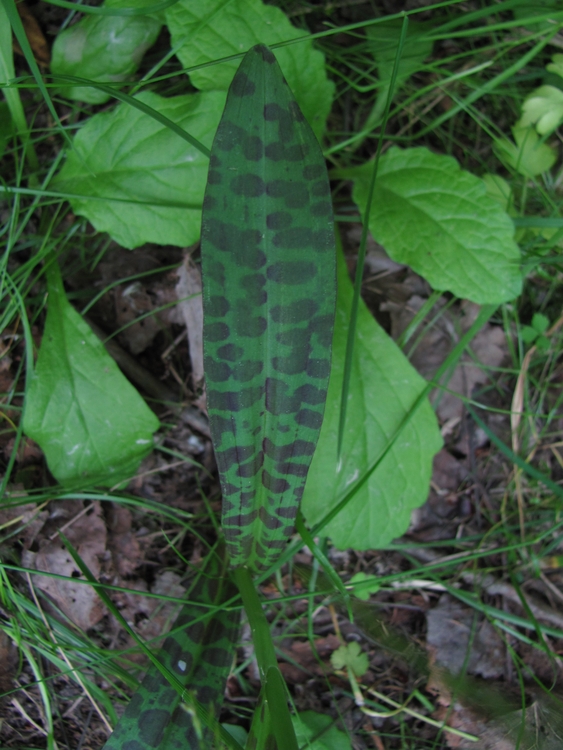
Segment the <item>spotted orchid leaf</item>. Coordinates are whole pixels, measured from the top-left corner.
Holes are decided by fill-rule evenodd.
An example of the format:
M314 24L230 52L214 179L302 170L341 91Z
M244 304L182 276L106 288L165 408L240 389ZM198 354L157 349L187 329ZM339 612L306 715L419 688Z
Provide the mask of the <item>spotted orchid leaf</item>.
M194 699L216 720L239 633L240 611L221 607L236 595L237 590L226 570L227 559L224 555L210 555L208 567L200 573L189 593L190 600L182 609L174 625L173 633L167 637L157 657L163 668L175 678L176 688L154 664L149 669L140 687L131 700L103 750L170 750L181 747L205 750L214 745L218 728L216 721L214 728L204 726L193 705ZM178 685L186 689L185 695L178 692Z
M330 188L322 152L269 48L259 44L246 54L231 84L223 116L213 144L202 218L202 248L205 372L210 423L223 494L222 522L232 564L260 571L273 563L293 533L295 517L321 427L329 378L331 342L335 309L335 245Z

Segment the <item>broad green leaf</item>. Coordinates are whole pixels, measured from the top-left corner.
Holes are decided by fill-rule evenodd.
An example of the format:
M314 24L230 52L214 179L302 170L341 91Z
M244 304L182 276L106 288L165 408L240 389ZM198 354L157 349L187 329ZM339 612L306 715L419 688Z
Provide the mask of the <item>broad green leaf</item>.
M296 38L306 37L308 33L294 27L279 8L264 4L259 0L208 0L204 2L193 2L189 0L181 0L165 12L172 39L172 43L182 64L189 68L246 51L258 43L270 45ZM335 86L326 76L323 53L314 49L310 41L304 41L275 50L275 55L291 89L302 111L319 139L322 134L331 105ZM218 89L227 90L239 65L239 59L191 71L189 75L194 86L202 90Z
M479 304L498 303L512 299L521 292L522 276L519 268L520 252L513 238L514 230L511 220L495 201L488 196L484 182L468 172L461 170L454 158L434 154L425 148L402 149L393 147L380 160L369 223L371 233L395 261L406 264L425 278L435 290L449 291L461 298L466 298ZM338 175L354 180L354 199L364 214L373 164L367 163L359 167L338 171Z
M490 173L485 173L481 178L485 184L488 197L492 198L511 216L517 215L514 208L514 199L511 187L508 182L498 175Z
M205 373L211 430L223 492L223 526L232 563L258 569L272 565L293 532L296 513L321 426L330 369L330 355L335 299L334 233L329 183L321 150L288 87L273 54L261 44L246 54L231 86L224 113L213 145L202 223L202 248Z
M402 19L391 20L369 26L366 31L369 48L377 64L378 75L380 86L378 90L376 102L366 124L374 127L379 121L384 112L403 23ZM395 83L394 96L411 76L420 70L422 63L432 52L433 42L426 38L429 28L428 24L410 21L407 29L407 33L402 55L399 61Z
M142 683L132 698L112 735L104 746L104 750L171 750L184 747L193 750L206 750L215 745L212 731L203 725L193 706L192 698L198 701L210 715L217 719L238 638L240 615L236 610L222 609L221 605L236 596L237 590L226 570L226 558L213 555L205 570L200 572L188 595L190 600L182 609L174 625L173 632L166 639L157 657L165 672L169 672L187 693L181 695L154 664L150 666Z
M353 290L342 256L339 252L337 312L333 343L333 362L324 420L318 445L308 476L301 509L310 526L317 523L346 495L347 489L383 451L392 436L425 386L425 382L416 372L396 345L379 326L360 300L346 423L340 464L337 458L337 443L345 350ZM412 509L419 506L426 500L432 468L432 460L442 443L434 412L426 400L420 407L402 431L385 458L344 509L323 530L340 550L350 547L361 550L384 546L403 533L408 526Z
M98 82L117 82L127 80L138 68L144 54L155 42L161 27L161 22L149 16L139 16L127 17L112 15L86 15L77 23L58 34L53 45L51 70L54 75L68 75L85 78ZM109 94L92 87L71 86L60 89L61 93L68 98L95 104L105 103L111 98ZM132 0L128 0L130 7L144 4ZM116 1L104 4L109 7L120 6Z
M361 651L360 645L357 642L353 641L342 645L331 654L331 663L334 669L341 669L346 668L352 671L356 677L362 677L368 669L369 664L367 655Z
M552 58L552 62L546 66L547 71L555 74L563 78L563 54L555 54Z
M62 169L52 183L53 189L80 196L69 199L74 212L87 218L98 231L107 231L117 243L130 249L147 242L187 246L197 241L200 230L201 208L209 160L199 151L155 119L126 104L120 104L113 112L93 115L74 137L73 146ZM185 95L167 99L152 93L141 93L137 98L178 124L210 148L226 96L221 92L207 92L201 94Z
M547 135L553 132L563 120L563 91L553 86L547 85L538 88L525 100L522 106L523 114L518 124L519 127L526 128L531 125L535 125L537 132L541 135Z
M532 320L532 327L540 333L545 333L548 327L550 322L548 317L540 313L534 313Z
M507 139L497 139L493 147L499 158L522 175L529 178L539 175L552 167L556 160L556 153L549 145L540 142L538 135L533 127L522 127L518 125L511 129L516 143Z
M359 599L363 601L369 600L370 594L374 594L378 592L380 588L380 584L378 578L375 576L367 574L363 572L359 572L353 576L349 583L353 585L353 594Z
M48 269L48 312L36 367L26 399L23 425L25 433L39 444L45 454L50 471L60 483L74 484L86 481L106 485L113 485L133 475L143 457L153 448L152 434L159 428L159 421L134 388L122 374L99 340L67 300L58 268L52 263Z
M329 716L312 711L300 712L297 717L293 717L295 731L300 748L312 750L351 750L351 744L347 735L343 732L333 725L333 719Z

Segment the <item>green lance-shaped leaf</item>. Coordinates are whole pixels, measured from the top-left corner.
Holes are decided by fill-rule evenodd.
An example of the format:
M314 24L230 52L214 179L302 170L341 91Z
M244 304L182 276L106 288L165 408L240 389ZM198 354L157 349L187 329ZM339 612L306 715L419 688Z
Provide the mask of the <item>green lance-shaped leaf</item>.
M131 700L103 750L170 750L174 748L207 749L214 745L212 731L204 726L191 704L190 696L195 699L217 720L217 709L222 703L226 680L229 673L239 632L240 615L237 610L221 609L221 605L237 595L237 588L226 573L226 554L221 557L213 554L209 566L200 575L189 593L190 602L183 607L174 625L174 632L167 637L157 658L186 690L184 701L176 689L154 665L150 667L141 685Z
M36 366L26 398L23 428L26 434L40 445L45 454L50 471L60 483L71 485L86 481L103 485L113 485L134 475L141 461L153 447L152 433L159 428L159 421L135 389L122 374L97 337L67 299L58 265L52 258L47 267L48 309L44 332Z
M335 306L335 244L329 182L321 150L286 82L273 54L261 44L249 50L231 84L223 116L214 140L203 210L202 233L205 369L210 422L223 493L223 525L231 562L258 570L271 565L293 533L295 517L322 422L330 369L330 352Z

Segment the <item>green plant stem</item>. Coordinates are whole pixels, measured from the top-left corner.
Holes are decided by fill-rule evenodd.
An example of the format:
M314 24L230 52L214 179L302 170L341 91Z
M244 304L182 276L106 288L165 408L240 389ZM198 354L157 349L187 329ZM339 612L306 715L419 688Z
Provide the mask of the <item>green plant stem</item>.
M287 704L287 690L277 662L269 624L266 618L250 572L247 567L239 567L234 570L234 578L239 590L248 619L252 635L257 661L262 683L271 713L272 724L278 745L281 750L299 750Z
M268 670L273 667L277 669L277 660L271 636L269 623L266 618L248 567L237 567L234 572L235 581L241 595L250 626L261 679L265 680Z
M348 396L352 370L352 361L355 341L358 312L369 227L369 221L382 146L399 67L408 28L408 17L403 14L403 24L388 90L382 126L375 156L363 223L360 243L356 268L356 272L346 349L341 398L340 416L337 441L337 458L340 459L346 419Z
M31 140L20 95L18 89L6 86L3 90L13 123L17 133L22 142L25 155L33 172L37 172L39 168L39 162ZM0 84L8 84L15 76L12 51L12 43L10 23L4 6L0 1Z

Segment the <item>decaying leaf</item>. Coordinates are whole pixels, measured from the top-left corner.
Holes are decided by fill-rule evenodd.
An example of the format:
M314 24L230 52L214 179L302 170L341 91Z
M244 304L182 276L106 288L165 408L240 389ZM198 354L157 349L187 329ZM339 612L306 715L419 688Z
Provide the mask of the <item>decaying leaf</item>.
M50 576L36 575L32 576L33 585L48 595L62 612L81 629L85 631L98 623L107 611L95 591L89 584L83 583L84 579L60 538L56 536L51 540L44 540L38 552L25 551L22 555L22 564L27 568L42 571L59 576L65 576L72 580L63 580ZM85 513L80 513L84 508L83 501L75 501L76 516L65 524L65 534L93 575L98 578L100 571L100 558L104 554L106 545L106 530L99 501L93 502Z
M185 323L187 331L193 383L196 387L202 382L204 374L203 355L203 306L201 293L202 289L201 273L199 269L193 262L190 255L186 255L183 263L178 270L178 282L176 286L176 293L179 301L178 305Z

